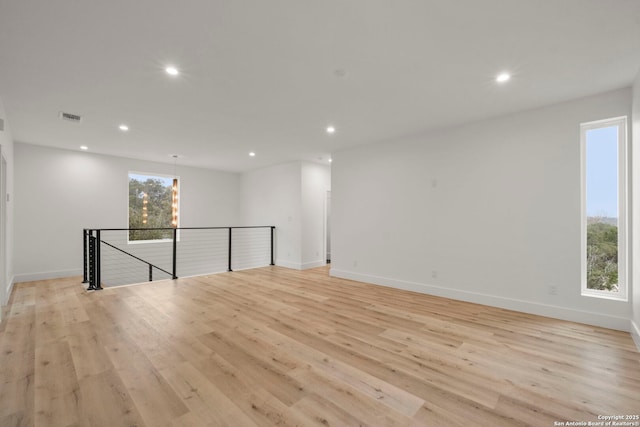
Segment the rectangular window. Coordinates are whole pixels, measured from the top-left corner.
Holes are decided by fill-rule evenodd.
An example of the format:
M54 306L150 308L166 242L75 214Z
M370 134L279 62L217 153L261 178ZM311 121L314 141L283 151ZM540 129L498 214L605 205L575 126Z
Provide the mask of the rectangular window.
M627 300L627 146L627 117L622 117L581 124L582 224L582 257L582 295L614 299Z
M143 229L147 228L151 230L133 230L129 232L129 242L154 241L172 239L174 233L170 230L152 230L156 228L173 228L177 206L176 193L173 188L175 178L159 175L152 175L134 172L130 172L128 176L129 180L129 228L136 229ZM176 209L172 208L176 203Z

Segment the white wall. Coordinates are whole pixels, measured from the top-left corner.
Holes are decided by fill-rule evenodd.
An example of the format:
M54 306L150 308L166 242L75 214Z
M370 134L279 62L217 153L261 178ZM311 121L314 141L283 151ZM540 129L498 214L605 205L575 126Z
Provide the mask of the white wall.
M324 198L330 187L330 169L326 166L303 162L293 162L249 172L242 175L241 193L242 197L241 208L245 224L276 225L276 265L298 269L309 268L325 264L323 252L324 232Z
M579 124L583 122L630 114L631 90L625 89L571 102L429 133L418 137L365 146L332 154L332 275L502 307L625 330L629 329L630 303L584 297L580 295L580 163ZM557 287L557 295L550 295L550 286Z
M6 236L6 242L5 261L6 271L3 273L4 277L0 278L0 320L2 317L2 306L7 304L13 282L14 269L13 238L14 234L13 230L14 226L14 171L14 146L9 125L2 100L0 98L0 119L4 119L4 131L0 131L0 151L5 158L7 165L7 193L10 199L7 203Z
M632 178L632 236L631 240L632 250L632 273L631 286L632 308L631 331L637 346L640 350L640 71L635 80L633 87L632 126L632 166L631 170Z
M82 228L126 228L128 219L128 172L133 171L172 175L174 171L174 165L100 155L87 152L62 150L20 143L15 143L15 267L16 281L24 281L81 274L82 260ZM240 178L238 174L186 167L177 165L177 175L181 178L180 225L184 227L236 225L240 216L239 205Z

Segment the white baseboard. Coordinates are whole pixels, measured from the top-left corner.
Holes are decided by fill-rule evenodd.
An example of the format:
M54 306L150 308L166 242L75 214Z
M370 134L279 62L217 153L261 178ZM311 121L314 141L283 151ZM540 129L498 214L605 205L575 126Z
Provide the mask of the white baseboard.
M633 340L635 342L636 346L639 352L640 350L640 325L636 324L632 319L630 323L631 324L630 328L630 332Z
M13 290L13 286L15 281L15 276L13 276L9 281L6 287L3 301L0 301L0 321L2 321L7 314L6 311L4 314L3 312L8 309L8 303L10 299L12 290Z
M37 273L15 274L13 282L17 283L34 281L51 279L78 276L84 275L82 269L71 269L69 270L63 270L44 272Z
M279 266L283 267L297 270L301 270L303 269L301 264L293 262L286 260L277 259L275 262L276 265Z
M316 261L304 263L302 264L302 268L303 270L320 267L326 265L326 259L325 261L321 260L318 260Z
M298 270L304 270L318 267L326 265L326 261L321 260L304 263L297 263L285 260L276 260L275 265Z
M7 305L10 298L14 283L15 283L15 276L13 276L9 281L6 288L5 296L5 300L0 302L0 305Z
M498 296L440 287L426 284L406 281L358 273L331 268L330 275L335 277L353 280L400 289L490 306L553 318L581 323L629 332L630 323L628 318L606 315L563 307L543 304Z

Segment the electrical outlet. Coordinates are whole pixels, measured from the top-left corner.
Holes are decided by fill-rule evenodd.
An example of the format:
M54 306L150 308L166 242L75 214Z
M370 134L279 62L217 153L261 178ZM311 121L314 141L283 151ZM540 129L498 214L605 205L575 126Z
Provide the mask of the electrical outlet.
M548 294L551 295L557 295L558 293L558 289L557 285L549 285L548 288Z
M438 277L438 271L436 270L432 270L432 274L431 275L433 279L437 279Z
M357 267L358 266L358 262L359 261L355 260L353 262L353 267Z

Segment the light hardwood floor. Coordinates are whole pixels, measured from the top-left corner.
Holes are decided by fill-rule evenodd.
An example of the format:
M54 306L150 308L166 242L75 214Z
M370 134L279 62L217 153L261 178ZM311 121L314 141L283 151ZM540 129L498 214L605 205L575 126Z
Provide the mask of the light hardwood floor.
M513 426L518 425L553 426L555 421L595 421L599 415L640 414L640 355L626 333L328 277L326 267L302 272L276 267L109 289L88 294L77 278L16 284L6 323L0 335L0 426L295 426Z

